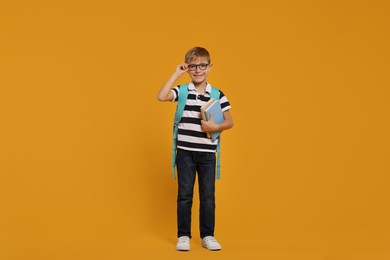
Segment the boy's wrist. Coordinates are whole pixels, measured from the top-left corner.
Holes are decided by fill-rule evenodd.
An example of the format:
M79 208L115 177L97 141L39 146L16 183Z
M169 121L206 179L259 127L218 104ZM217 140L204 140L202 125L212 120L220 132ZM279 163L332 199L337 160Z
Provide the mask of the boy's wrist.
M182 73L175 71L172 76L175 80L176 80L182 76Z

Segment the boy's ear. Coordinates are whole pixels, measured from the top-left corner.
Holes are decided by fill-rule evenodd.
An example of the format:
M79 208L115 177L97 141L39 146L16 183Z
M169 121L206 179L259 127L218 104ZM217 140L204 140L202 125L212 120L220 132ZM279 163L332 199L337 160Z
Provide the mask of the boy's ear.
M209 67L211 69L213 65L214 64L210 64Z

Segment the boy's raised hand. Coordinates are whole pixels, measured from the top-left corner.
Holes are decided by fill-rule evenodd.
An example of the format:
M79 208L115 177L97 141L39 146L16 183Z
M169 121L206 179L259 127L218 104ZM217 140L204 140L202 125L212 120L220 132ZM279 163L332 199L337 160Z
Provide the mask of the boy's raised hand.
M188 71L188 64L184 63L182 63L177 66L175 71L168 80L160 89L157 95L157 99L160 101L172 101L174 97L174 95L171 89L176 80L181 77L184 73Z
M188 64L184 63L180 64L176 67L175 73L176 73L178 77L182 76L184 73L188 71Z

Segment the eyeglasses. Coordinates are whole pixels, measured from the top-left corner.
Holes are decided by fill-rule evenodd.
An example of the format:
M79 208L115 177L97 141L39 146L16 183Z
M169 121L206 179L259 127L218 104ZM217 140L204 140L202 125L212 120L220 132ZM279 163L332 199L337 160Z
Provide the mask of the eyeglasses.
M198 67L201 70L206 70L209 65L210 64L190 64L189 63L188 68L191 71L195 71Z

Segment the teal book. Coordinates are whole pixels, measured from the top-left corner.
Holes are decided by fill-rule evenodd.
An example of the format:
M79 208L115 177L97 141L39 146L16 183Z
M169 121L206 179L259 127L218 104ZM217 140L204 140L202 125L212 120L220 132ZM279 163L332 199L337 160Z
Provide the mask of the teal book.
M201 114L202 120L206 121L210 120L210 113L212 113L214 121L217 124L221 124L224 120L223 113L220 104L219 100L215 100L214 98L211 98L206 104L201 107ZM214 141L218 138L221 133L221 131L216 131L211 133L207 133L208 138L211 138L212 141Z

